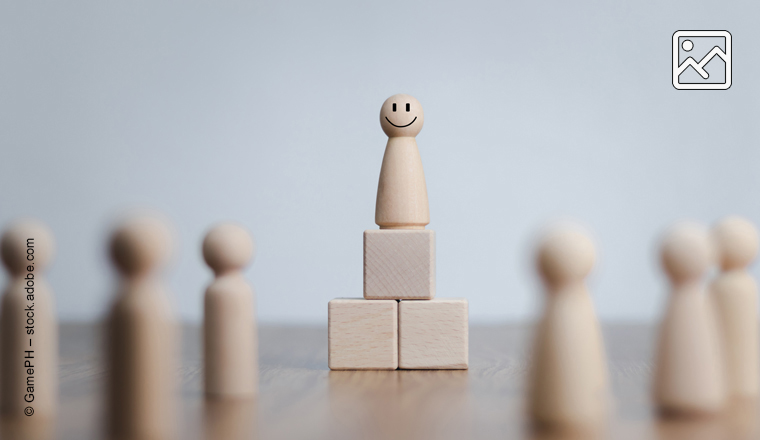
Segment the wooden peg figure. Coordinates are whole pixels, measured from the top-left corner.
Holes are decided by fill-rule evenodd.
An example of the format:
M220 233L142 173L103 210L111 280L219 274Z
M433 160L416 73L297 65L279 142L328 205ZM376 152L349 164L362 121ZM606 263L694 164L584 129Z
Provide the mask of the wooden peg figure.
M234 224L222 224L213 228L206 236L203 243L203 255L206 262L215 273L215 279L206 290L204 300L204 339L205 391L208 397L249 397L257 394L258 380L257 332L254 311L254 291L243 276L242 271L250 262L254 256L255 248L252 238L244 228Z
M586 235L577 229L567 227L555 230L545 236L538 247L537 258L538 271L544 283L547 293L543 314L538 324L534 341L532 363L529 382L528 409L534 425L556 428L596 428L602 425L608 410L609 398L606 358L600 329L591 298L585 284L585 279L593 267L595 256L593 243Z
M758 292L757 283L747 270L747 266L756 258L759 242L757 230L752 223L742 217L728 217L717 223L712 231L718 260L721 271L711 285L711 298L715 306L726 376L727 393L733 397L744 398L758 396L758 376L760 372L760 343L758 323Z
M169 225L157 218L146 216L129 220L116 229L111 238L110 249L112 259L122 278L116 299L111 310L108 323L108 371L110 375L108 382L108 437L112 439L161 439L174 438L175 430L174 426L178 351L177 338L178 330L169 304L166 289L158 274L170 256L171 244Z
M54 250L53 235L47 226L37 221L29 220L10 225L0 240L2 259L10 277L3 295L0 316L0 412L4 418L34 419L38 422L54 418L57 411L58 389L58 327L52 291L45 278L45 271L52 258Z
M654 401L662 414L691 415L714 413L722 409L725 399L725 390L721 354L714 314L704 291L704 277L712 262L713 254L707 230L698 224L684 222L673 226L664 236L661 246L661 261L665 272L671 283L671 292L661 325L654 371Z
M413 96L398 94L390 97L382 105L380 115L381 128L389 137L386 147L380 174L376 205L375 222L383 229L424 229L430 221L426 185L421 159L415 138L422 128L424 120L424 115L421 105Z

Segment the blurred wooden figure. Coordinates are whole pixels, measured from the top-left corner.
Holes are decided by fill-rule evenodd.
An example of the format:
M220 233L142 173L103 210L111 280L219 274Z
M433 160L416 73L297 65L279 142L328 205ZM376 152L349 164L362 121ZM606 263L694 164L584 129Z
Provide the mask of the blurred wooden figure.
M203 243L203 255L206 262L215 273L215 279L207 289L204 300L204 339L205 391L208 397L248 397L257 394L258 384L257 332L254 311L254 293L252 288L243 276L242 269L248 265L254 256L255 248L252 238L245 229L234 224L222 224L213 228L206 236Z
M710 291L718 320L718 327L723 355L728 395L735 397L753 397L758 395L758 376L760 372L760 343L758 323L758 291L756 281L747 271L747 267L757 255L759 242L757 229L747 220L739 217L728 217L716 224L712 231L717 253L717 257L721 272L712 283Z
M685 222L674 226L665 234L661 246L661 259L664 270L671 282L671 293L661 325L655 363L654 380L654 401L661 413L668 415L694 415L716 413L723 408L725 401L725 390L721 354L714 313L704 292L704 277L712 261L712 249L707 230L697 224Z
M38 423L55 417L57 411L58 389L58 326L52 292L45 279L44 272L54 253L53 235L47 226L37 221L29 220L13 224L5 231L0 242L2 260L8 270L9 280L3 295L0 316L0 412L4 418L18 418Z
M396 94L387 99L381 107L380 120L383 131L389 136L383 159L379 180L376 203L375 220L381 229L423 229L430 222L427 192L422 162L415 137L423 127L424 115L421 105L414 97L403 94Z
M171 236L168 225L158 218L146 216L132 219L117 228L111 239L110 250L114 264L122 276L122 281L108 320L109 351L108 356L108 439L166 439L175 437L176 380L177 376L178 330L159 271L167 261L171 252Z
M600 329L591 298L585 284L585 279L593 267L595 255L593 243L585 234L574 228L559 228L547 234L540 243L537 254L537 266L547 291L546 303L535 337L528 395L528 410L535 426L565 429L594 430L602 426L608 411L609 399L606 358Z

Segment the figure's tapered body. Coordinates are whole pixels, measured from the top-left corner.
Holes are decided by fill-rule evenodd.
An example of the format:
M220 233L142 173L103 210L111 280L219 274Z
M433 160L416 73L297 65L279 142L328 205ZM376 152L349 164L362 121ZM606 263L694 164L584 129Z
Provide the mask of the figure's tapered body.
M745 271L731 271L720 275L711 285L711 293L718 321L718 325L726 368L727 390L730 395L738 397L752 397L758 395L758 377L760 373L760 328L758 324L758 291L757 284L752 276Z
M254 294L252 289L241 275L235 274L217 278L206 290L204 302L204 373L206 394L210 396L251 396L257 394L258 384L257 332L254 316Z
M725 400L725 391L721 363L721 355L713 313L701 285L696 284L678 286L673 289L660 330L654 379L654 399L661 410L667 413L690 414L712 413L720 410Z
M549 293L543 318L538 325L531 378L532 394L530 410L534 420L540 424L575 425L593 425L601 422L607 410L608 398L606 359L600 330L591 298L583 285L568 287L562 291Z
M53 296L47 283L40 275L35 281L34 290L34 300L29 301L25 290L26 282L23 278L17 277L10 282L3 294L0 319L0 371L1 413L5 416L24 417L25 407L34 407L34 416L38 418L52 418L57 414L58 391L58 327ZM34 373L29 374L29 368ZM31 383L27 380L31 377Z
M414 137L393 137L388 139L382 164L378 186L375 221L382 229L402 228L407 229L423 229L430 221L427 191L421 157Z
M172 420L174 416L177 368L176 352L178 339L178 330L163 287L153 278L126 281L121 288L110 315L108 331L109 341L108 363L110 376L109 387L109 400L110 434L112 439L171 439L175 434Z
M53 252L53 235L46 226L36 221L27 221L13 225L4 234L2 240L2 256L9 273L9 281L4 290L0 307L0 415L36 423L52 420L57 415L58 399L58 327L53 294L43 274Z

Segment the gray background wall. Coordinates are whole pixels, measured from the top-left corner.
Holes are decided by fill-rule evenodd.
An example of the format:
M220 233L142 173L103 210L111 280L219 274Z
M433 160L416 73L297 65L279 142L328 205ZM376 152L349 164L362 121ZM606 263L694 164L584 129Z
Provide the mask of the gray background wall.
M50 274L62 320L98 319L112 297L114 279L103 253L110 223L127 207L150 206L165 212L176 224L181 243L169 280L183 318L200 320L202 290L211 277L198 252L203 232L217 220L234 219L245 223L257 238L258 256L248 274L256 287L261 321L325 323L328 299L362 294L362 230L372 228L377 180L386 139L377 122L380 104L398 91L412 94L422 102L427 120L418 140L426 173L433 229L438 233L438 296L467 296L473 321L530 318L541 300L528 260L532 234L554 217L575 217L595 233L600 255L591 283L599 315L605 320L653 320L660 314L665 288L654 258L656 237L669 223L686 217L709 223L728 213L740 213L760 223L759 71L757 2L611 2L582 0L573 2L216 2L31 2L0 2L0 225L20 216L36 216L49 223L57 236L58 255ZM671 84L671 34L679 29L727 29L733 34L733 86L727 91L676 91Z

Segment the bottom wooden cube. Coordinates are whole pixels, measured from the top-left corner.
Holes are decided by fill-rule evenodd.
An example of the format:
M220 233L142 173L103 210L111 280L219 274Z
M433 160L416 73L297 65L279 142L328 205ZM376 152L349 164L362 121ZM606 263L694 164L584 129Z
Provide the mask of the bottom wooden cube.
M399 369L468 369L468 304L466 299L456 299L404 300L399 302Z
M398 301L392 300L338 299L333 299L328 306L328 367L333 370L365 370L369 369L392 370L398 368Z

